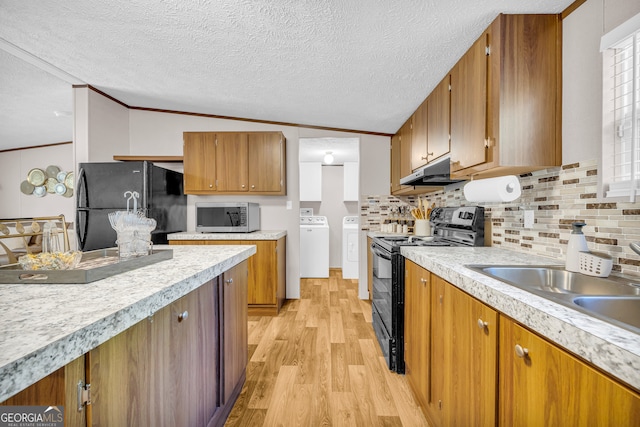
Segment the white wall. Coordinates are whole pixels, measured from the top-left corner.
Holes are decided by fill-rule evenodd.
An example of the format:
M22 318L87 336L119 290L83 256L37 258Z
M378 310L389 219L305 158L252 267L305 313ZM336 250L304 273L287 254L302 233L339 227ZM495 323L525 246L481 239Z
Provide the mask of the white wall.
M588 0L563 21L563 106L562 111L563 165L586 160L601 159L602 124L602 55L599 49L601 36L626 20L640 12L640 1L618 0Z
M74 88L74 154L75 164L83 162L113 162L113 155L129 155L129 109L114 101L86 87Z
M0 218L15 218L41 216L51 216L63 214L67 221L74 221L74 198L68 198L55 194L48 194L43 197L37 197L33 195L25 195L20 190L20 183L27 179L28 172L34 168L46 169L50 165L57 166L64 171L70 171L74 170L73 155L73 145L69 143L60 145L4 152L0 154Z
M359 137L361 154L360 186L370 192L365 194L379 194L389 192L389 138L385 137L275 125L203 117L187 115L134 110L129 110L129 155L182 155L182 133L186 131L282 131L286 139L287 177L287 196L188 196L188 229L193 230L195 226L194 204L198 201L237 201L248 200L259 203L261 207L261 228L265 230L287 230L287 298L300 298L299 273L299 210L300 206L298 182L299 171L298 160L299 137ZM359 272L366 291L366 267ZM287 202L291 202L292 209L286 209ZM342 195L342 186L338 192Z

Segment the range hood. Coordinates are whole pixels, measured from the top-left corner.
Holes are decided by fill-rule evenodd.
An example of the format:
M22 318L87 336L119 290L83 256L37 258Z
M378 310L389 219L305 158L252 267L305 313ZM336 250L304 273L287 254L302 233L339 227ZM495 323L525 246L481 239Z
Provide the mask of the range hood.
M463 181L459 179L452 179L450 176L450 156L447 155L420 168L411 174L400 179L400 185L425 186L444 186Z

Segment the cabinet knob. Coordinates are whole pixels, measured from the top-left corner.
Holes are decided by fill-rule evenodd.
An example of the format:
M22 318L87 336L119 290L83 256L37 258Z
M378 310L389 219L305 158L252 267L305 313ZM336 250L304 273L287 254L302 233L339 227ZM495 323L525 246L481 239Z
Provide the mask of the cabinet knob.
M515 352L518 358L524 358L528 356L529 350L526 348L524 348L518 344L516 344L515 347Z
M212 188L213 186L213 184L209 184L209 188Z
M483 330L483 329L487 328L488 324L488 322L484 321L481 318L477 320L477 324L479 329Z
M178 314L177 319L178 317L178 322L182 322L182 321L187 319L188 317L188 311L185 310L184 312Z
M420 281L423 285L426 285L427 281L425 278L421 278Z
M231 284L233 283L233 279L231 278L225 281L227 284Z
M242 184L241 188L245 188L245 184Z
M251 188L254 189L255 189L255 185L251 185Z

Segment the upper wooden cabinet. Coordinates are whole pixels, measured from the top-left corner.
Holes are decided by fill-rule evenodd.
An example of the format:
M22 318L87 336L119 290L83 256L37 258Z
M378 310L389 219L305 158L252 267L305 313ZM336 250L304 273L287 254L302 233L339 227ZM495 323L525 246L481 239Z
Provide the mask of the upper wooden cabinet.
M428 188L416 186L400 185L400 179L412 173L411 164L411 157L413 133L413 115L399 130L391 139L391 181L390 190L392 195L398 195L421 194L430 191Z
M411 138L411 170L414 170L426 164L429 159L428 152L428 97L418 108L412 116L413 124Z
M441 81L415 112L412 117L413 122L411 141L411 169L415 170L444 155L449 153L450 121L450 75L448 75Z
M281 195L286 195L286 181L285 140L283 135L279 132L249 133L249 151L248 155L249 171L249 191L255 193Z
M559 15L499 15L451 71L451 176L461 178L474 175L484 177L523 173L561 165L561 98L560 94L561 60L561 25Z
M286 142L281 132L185 132L183 136L184 140L184 166L185 194L241 194L286 195Z
M186 194L193 194L216 191L216 152L215 133L193 132L185 132L183 135L184 189Z
M249 188L249 173L248 154L249 142L247 133L220 133L215 135L216 144L215 163L216 167L217 191L224 192L247 192Z
M428 161L433 161L450 152L450 75L448 74L432 92L427 99L427 150L426 157Z

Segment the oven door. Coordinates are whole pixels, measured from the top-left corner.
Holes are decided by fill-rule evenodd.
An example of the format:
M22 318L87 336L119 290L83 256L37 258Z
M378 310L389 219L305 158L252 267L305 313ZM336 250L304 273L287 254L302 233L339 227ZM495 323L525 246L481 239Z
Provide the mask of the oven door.
M373 327L382 351L388 363L390 369L395 370L395 364L392 356L394 352L393 321L393 313L392 315L393 303L392 294L393 288L392 265L393 255L373 243L371 247L373 259L372 307Z

